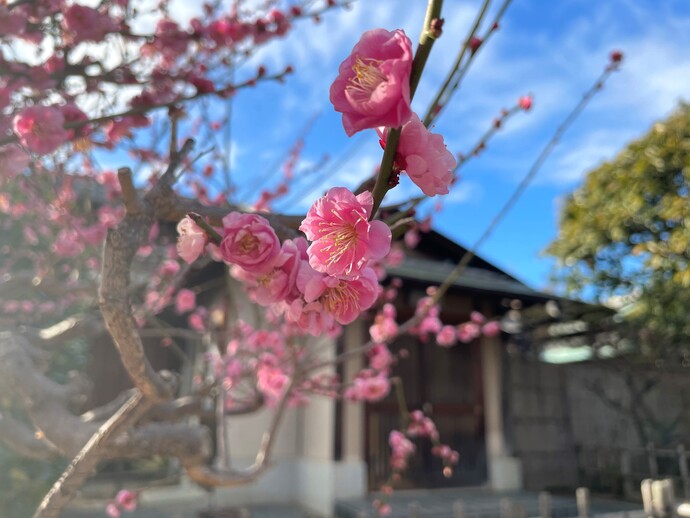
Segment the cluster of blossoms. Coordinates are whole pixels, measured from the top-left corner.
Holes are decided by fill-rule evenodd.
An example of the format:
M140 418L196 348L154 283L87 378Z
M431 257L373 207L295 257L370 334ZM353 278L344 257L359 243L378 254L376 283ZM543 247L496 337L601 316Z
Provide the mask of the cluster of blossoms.
M344 129L349 136L368 128L376 128L384 146L390 128L402 128L395 158L395 172L406 172L412 181L428 196L449 193L448 188L452 181L456 161L452 153L447 150L442 136L431 133L411 109L410 80L413 58L411 41L402 30L389 31L382 29L367 31L340 66L339 73L330 90L330 98L336 110L341 113Z
M459 455L457 451L453 450L448 446L439 441L439 434L433 421L420 410L416 410L410 413L410 422L406 430L406 435L411 438L426 438L432 441L433 445L432 452L435 456L439 457L447 468L455 464L459 461ZM451 472L446 470L444 474L449 477Z
M373 369L363 369L354 379L351 386L344 392L344 398L353 401L377 401L383 399L390 391L390 381L388 377L388 368L378 372Z
M282 395L288 384L291 374L291 365L288 361L289 352L284 335L278 331L258 330L243 321L238 321L233 337L228 343L225 353L218 366L220 371L219 375L228 394L225 400L226 409L231 410L245 403L243 396L244 383L249 379L256 388L263 396L269 405L274 405ZM292 396L293 401L297 397L295 392Z
M475 311L471 312L469 321L456 326L444 325L440 317L440 306L433 301L434 288L428 288L428 297L423 297L418 301L415 314L420 321L409 332L416 335L424 342L428 341L430 336L435 336L438 345L444 347L453 347L457 342L470 343L481 336L494 337L499 335L501 331L500 324L497 320L487 320L482 313ZM376 333L381 332L376 329Z
M251 299L258 304L271 308L274 314L282 314L287 323L305 333L317 336L337 332L338 326L348 324L355 320L361 312L371 307L379 296L378 276L369 263L381 260L390 250L391 233L387 225L379 221L369 221L373 201L369 191L356 196L345 188L334 188L315 203L300 227L311 243L300 237L280 242L274 230L265 218L257 214L230 213L224 218L221 238L214 255L229 265L232 276L242 282ZM206 233L190 218L185 218L178 225L179 236L178 251L185 261L192 262L208 247Z
M138 494L132 491L126 490L120 490L117 494L114 501L106 505L106 514L111 518L120 518L122 511L131 512L136 510L138 502Z
M257 47L284 36L291 30L294 20L305 17L318 21L320 13L338 4L330 0L321 7L293 5L284 9L272 6L258 15L220 5L206 4L202 15L192 19L183 27L165 14L161 15L152 32L146 34L137 32L144 11L124 0L101 3L95 6L61 0L42 0L34 2L22 2L9 6L0 3L0 44L27 46L27 56L32 48L43 61L37 63L6 53L0 59L0 162L13 164L10 168L0 167L0 177L16 176L27 168L30 154L47 155L71 141L74 151L84 151L95 145L111 149L123 138L131 137L133 130L152 125L149 111L209 95L227 98L235 93L237 85L227 82L227 69L234 69L236 60L254 53ZM112 59L107 65L94 44L103 45L105 54L116 56L129 45L141 47L141 59ZM119 104L125 109L118 114L111 109L86 114L81 108ZM240 85L251 86L268 75L264 66ZM131 92L118 103L112 103L113 86ZM157 3L161 13L166 13L168 0ZM291 71L289 67L274 77L280 78ZM99 103L91 102L98 97L109 102Z
M386 497L392 494L393 490L392 483L400 480L402 474L409 466L412 457L416 451L416 447L412 440L421 438L429 440L433 445L431 450L432 454L440 459L444 466L444 475L449 478L452 474L452 466L459 462L459 453L439 441L439 434L433 421L420 410L415 410L409 414L409 423L404 431L394 430L389 433L389 445L391 449L390 463L393 473L390 480L380 488L381 493ZM389 516L392 512L391 506L383 499L376 499L373 504L379 516Z

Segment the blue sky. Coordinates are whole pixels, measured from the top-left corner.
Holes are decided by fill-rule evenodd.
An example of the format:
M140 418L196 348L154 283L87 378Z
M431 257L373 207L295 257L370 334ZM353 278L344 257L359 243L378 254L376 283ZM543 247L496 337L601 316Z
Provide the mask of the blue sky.
M556 235L558 206L563 197L577 187L587 170L614 156L625 144L644 133L654 121L666 116L681 99L690 99L690 3L685 0L605 0L514 0L498 31L478 57L463 86L435 126L453 152L469 150L502 107L511 106L519 96L529 92L536 98L532 112L515 116L481 156L464 167L457 191L447 196L443 211L434 218L435 228L464 245L471 245L503 204L558 125L605 66L611 49L621 49L625 55L622 71L614 75L562 141L526 194L479 252L482 256L535 287L547 287L552 261L539 254ZM306 21L286 39L265 47L248 66L261 63L276 71L291 63L297 72L283 85L271 84L237 94L233 108L233 172L240 185L286 154L296 136L312 116L319 115L307 138L303 158L307 164L317 162L327 152L335 163L349 146L358 145L348 162L336 172L321 171L322 182L280 209L302 213L326 188L336 185L354 187L371 172L381 154L373 129L348 139L328 99L328 90L339 65L365 30L378 27L404 29L416 43L426 4L424 0L358 0L349 11L329 14L318 26ZM444 4L445 31L434 50L412 107L422 113L454 57L481 2L446 0ZM393 199L417 193L415 186L405 181L392 192ZM187 1L171 11L183 19L196 8Z

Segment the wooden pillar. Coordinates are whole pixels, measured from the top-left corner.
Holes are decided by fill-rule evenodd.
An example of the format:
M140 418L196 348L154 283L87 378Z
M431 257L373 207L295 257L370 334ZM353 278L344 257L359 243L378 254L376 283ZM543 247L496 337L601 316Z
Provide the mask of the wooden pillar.
M483 336L481 344L482 373L487 460L490 487L494 490L501 491L522 489L522 470L520 460L510 456L506 443L503 410L503 345L499 337L489 337Z
M346 461L364 461L364 445L365 429L364 404L345 401L343 405L342 438L342 459ZM364 334L362 322L358 320L347 326L344 338L345 352L362 346ZM356 355L347 360L344 364L343 368L344 380L351 380L355 374L361 370L363 364L361 355Z

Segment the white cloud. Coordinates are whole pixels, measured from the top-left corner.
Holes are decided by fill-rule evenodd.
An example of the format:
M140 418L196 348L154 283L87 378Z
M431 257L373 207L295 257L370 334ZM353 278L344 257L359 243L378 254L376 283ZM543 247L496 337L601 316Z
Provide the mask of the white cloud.
M467 203L477 204L482 201L484 193L484 189L478 182L469 180L460 180L457 184L451 188L449 194L441 197L440 201L447 205Z
M627 132L603 130L590 132L576 145L569 146L557 154L546 167L540 183L551 183L559 185L572 185L581 181L587 173L607 160L612 159L625 143Z

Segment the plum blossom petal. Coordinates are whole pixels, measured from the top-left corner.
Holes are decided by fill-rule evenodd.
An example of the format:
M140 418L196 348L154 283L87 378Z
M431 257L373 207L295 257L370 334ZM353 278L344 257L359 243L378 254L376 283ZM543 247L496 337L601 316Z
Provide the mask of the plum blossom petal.
M63 126L65 121L64 116L59 108L43 106L32 106L21 111L14 119L14 130L23 145L31 151L40 154L47 154L53 152L68 139L69 135Z
M223 238L219 246L225 263L235 264L250 272L261 273L268 273L273 269L280 255L281 245L276 233L265 218L255 214L244 214L236 212L232 212L223 218Z
M201 254L204 250L206 244L207 238L203 229L198 226L196 222L187 216L178 223L177 228L179 235L177 243L177 249L178 253L183 260L188 263L194 262Z
M380 221L369 221L373 204L372 193L366 192L356 196L346 188L334 187L314 203L300 227L309 240L313 242L307 251L310 265L317 271L333 276L357 277L370 260L380 260L388 254L391 244L391 232L387 225Z
M411 42L402 30L388 31L381 28L365 32L350 54L339 67L339 74L330 89L330 99L336 111L341 112L344 129L349 137L361 130L380 126L399 127L413 115L410 108L410 91L409 84L413 58Z
M452 153L448 151L441 135L431 133L420 120L417 115L413 115L411 119L403 126L397 150L396 165L406 172L412 181L428 196L434 196L438 194L447 194L453 178L453 171L456 165L456 161ZM379 127L379 133L384 141L387 137L387 129Z

